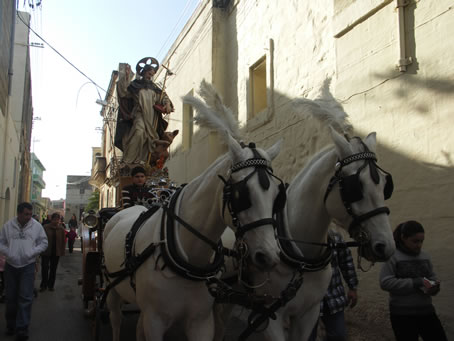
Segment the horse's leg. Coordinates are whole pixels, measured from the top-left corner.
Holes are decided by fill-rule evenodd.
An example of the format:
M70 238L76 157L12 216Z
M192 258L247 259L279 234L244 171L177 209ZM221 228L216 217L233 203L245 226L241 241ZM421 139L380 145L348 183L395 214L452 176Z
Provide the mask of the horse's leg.
M122 316L121 309L122 303L121 298L115 289L111 289L107 297L107 303L110 313L109 312L110 321L112 329L112 341L120 341L120 331Z
M144 341L146 340L145 337L143 321L143 315L141 311L139 317L138 322L136 328L136 341Z
M214 341L220 341L224 340L225 333L230 316L233 309L234 305L230 304L215 304L213 309L214 313L215 332Z
M214 337L214 328L215 330L213 313L211 310L206 317L201 317L194 319L188 319L186 323L185 330L188 341L212 341Z
M319 317L320 309L320 305L316 304L307 311L302 315L293 317L290 322L289 337L288 341L307 341L310 336L313 329Z
M160 316L154 313L151 309L147 309L141 313L142 327L146 341L163 341L164 335L169 327L168 322L164 321Z

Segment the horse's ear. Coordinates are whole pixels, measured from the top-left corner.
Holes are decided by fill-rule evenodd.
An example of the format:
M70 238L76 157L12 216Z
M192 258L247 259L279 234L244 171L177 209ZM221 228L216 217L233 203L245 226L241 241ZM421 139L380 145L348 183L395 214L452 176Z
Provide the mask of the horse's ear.
M224 131L224 132L227 137L228 145L230 153L232 157L232 160L235 161L241 159L242 155L243 149L238 141L233 138L227 131Z
M277 155L279 154L282 142L283 142L283 139L281 138L272 146L267 150L266 151L268 155L270 158L270 160L274 160Z
M370 132L372 133L368 134L364 141L365 145L366 144L370 151L375 153L376 151L376 143L377 145L376 138L376 132Z
M353 152L352 148L350 144L344 136L340 134L331 126L329 126L331 135L332 138L339 158L342 159L352 154Z

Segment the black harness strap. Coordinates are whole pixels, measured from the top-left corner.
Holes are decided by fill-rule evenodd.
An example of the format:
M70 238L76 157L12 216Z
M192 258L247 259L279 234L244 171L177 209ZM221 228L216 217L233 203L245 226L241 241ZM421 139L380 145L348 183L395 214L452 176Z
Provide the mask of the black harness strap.
M102 295L101 302L101 309L104 305L108 294L110 290L126 278L130 276L130 282L131 286L135 291L135 284L132 277L135 272L154 252L159 243L152 243L148 246L140 253L136 255L133 254L133 248L135 236L146 220L147 220L161 207L157 206L154 206L149 209L141 213L134 223L129 233L127 234L125 244L125 260L124 262L125 268L110 274L104 266L104 272L107 279L115 279L107 285Z
M279 308L283 307L290 301L295 297L299 289L303 283L303 273L301 269L298 270L299 275L296 278L296 273L285 289L281 293L280 297L270 306L266 307L262 305L260 313L256 313L252 312L248 319L248 326L244 332L239 336L238 340L241 341L246 340L262 323L267 322L269 318L276 319L275 313Z
M133 248L135 237L137 233L147 219L148 220L161 206L153 206L146 211L142 212L136 220L133 225L126 237L125 248L125 267L128 268L132 266L136 261L133 255Z
M152 243L141 253L136 256L132 257L134 261L130 261L130 268L125 268L119 271L111 273L108 273L105 268L105 274L110 278L114 278L114 280L107 285L104 291L101 299L100 308L103 308L108 294L111 289L117 285L126 278L132 276L135 272L154 252L158 244ZM135 285L131 280L131 285L135 291Z
M210 245L213 250L217 252L220 252L225 255L228 256L236 257L236 253L233 249L229 249L218 243L216 243L205 236L198 231L181 218L179 216L175 215L173 211L169 210L167 207L163 207L169 218L174 219L189 231L195 235L200 239L209 245Z
M309 258L302 256L295 252L291 244L291 241L296 242L300 242L293 239L285 237L283 217L282 211L276 212L277 222L277 240L281 250L280 257L282 261L291 267L302 267L303 271L308 272L313 272L322 270L331 262L332 254L332 249L330 246L330 240L326 243L303 242L303 243L314 245L325 246L326 248L323 254L317 258Z
M197 267L183 260L177 249L174 224L174 219L170 219L177 216L174 213L177 199L183 188L179 188L174 194L171 199L168 207L164 209L166 213L171 212L172 218L167 214L167 220L165 214L162 215L161 226L161 238L167 242L163 243L161 248L164 261L174 272L180 275L184 278L195 281L202 281L217 274L224 265L224 258L222 241L220 240L215 249L215 254L213 262L204 268ZM209 245L213 246L215 243L204 237L203 241L209 241ZM186 227L190 225L185 222L185 223L181 225ZM188 231L196 231L192 226ZM198 230L196 236L199 237L199 233Z
M245 225L242 225L238 226L236 233L235 231L235 235L237 238L241 238L247 232L261 226L271 224L269 225L273 225L274 229L277 225L275 219L271 218L264 218Z
M179 216L175 215L173 211L169 208L167 207L163 207L169 219L174 219L189 231L203 241L212 247L213 250L218 251L219 247L219 243L216 243L208 238L202 234L197 230L191 226L181 218Z

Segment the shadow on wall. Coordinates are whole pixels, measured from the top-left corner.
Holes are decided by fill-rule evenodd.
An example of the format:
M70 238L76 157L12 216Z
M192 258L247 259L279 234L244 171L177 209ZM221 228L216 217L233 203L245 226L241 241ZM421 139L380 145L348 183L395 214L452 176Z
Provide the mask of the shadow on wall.
M454 327L448 327L446 321L454 319L454 305L446 303L454 296L454 277L451 270L453 265L454 252L450 245L454 245L454 235L452 231L454 192L454 174L452 166L442 166L416 160L399 150L389 148L380 143L380 130L377 134L379 163L382 168L393 174L395 188L394 194L387 204L391 210L390 219L393 227L403 221L411 219L420 221L426 229L425 249L432 257L436 271L442 282L442 290L434 301L441 318L445 323L448 336L454 337ZM284 139L281 152L273 164L275 174L282 177L288 182L302 169L309 159L331 141L327 129L309 115L295 111L292 104L294 99L288 98L285 94L275 91L275 101L274 116L271 121L253 131L242 130L247 142L255 141L260 148L268 147L280 138ZM360 273L360 303L356 310L347 313L348 322L355 333L355 340L379 340L391 336L388 316L387 295L378 287L378 274L380 266L376 265L369 273ZM410 85L432 91L433 85L447 89L448 80L416 81ZM322 100L338 104L329 90L329 81L320 92ZM197 133L194 139L195 143L193 149L197 151L197 143L204 143L203 133ZM361 330L378 333L374 336L369 334L362 339ZM172 153L177 158L183 153L187 153L178 148ZM452 165L452 156L450 152L444 152L447 161ZM363 137L374 130L372 126L369 131L355 132ZM236 98L233 107L238 107L238 102ZM371 323L378 328L370 328ZM394 94L399 97L399 90ZM232 111L237 113L237 108ZM402 115L408 114L402 111Z

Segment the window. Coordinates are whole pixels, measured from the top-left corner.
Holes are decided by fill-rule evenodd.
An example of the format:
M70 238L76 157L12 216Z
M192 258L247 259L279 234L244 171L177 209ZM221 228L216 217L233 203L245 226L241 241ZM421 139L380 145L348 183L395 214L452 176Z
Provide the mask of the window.
M183 150L187 150L191 148L192 147L193 127L193 108L191 105L187 104L183 104L183 132L182 136L183 142ZM187 94L189 95L193 95L193 90L192 90Z
M253 118L259 113L267 108L267 93L266 70L266 56L263 56L260 60L255 63L250 69L251 95L251 114L249 118Z
M256 52L251 54L252 59L248 62L249 72L247 102L247 130L252 131L268 123L273 119L274 113L274 43L272 38L264 44L263 48L258 48Z
M80 190L80 194L84 194L85 192L85 188L81 187Z

